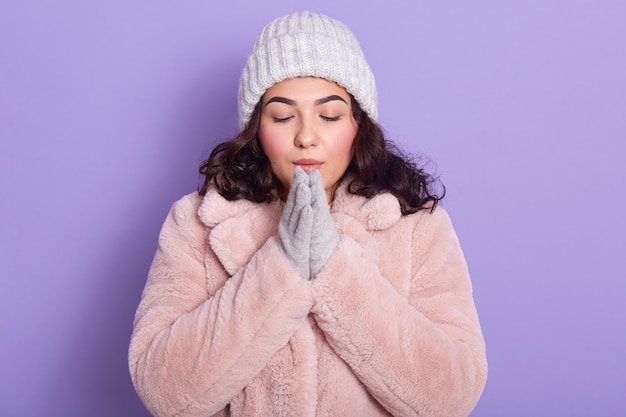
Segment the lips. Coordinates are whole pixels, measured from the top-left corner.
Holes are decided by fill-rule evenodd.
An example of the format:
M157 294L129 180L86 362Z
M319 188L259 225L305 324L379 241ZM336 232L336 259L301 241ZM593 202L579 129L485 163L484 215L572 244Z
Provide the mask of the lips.
M307 159L300 159L292 163L295 164L293 165L299 166L306 172L307 172L312 169L318 169L318 170L322 167L323 163L323 162L314 159L310 159L306 158Z

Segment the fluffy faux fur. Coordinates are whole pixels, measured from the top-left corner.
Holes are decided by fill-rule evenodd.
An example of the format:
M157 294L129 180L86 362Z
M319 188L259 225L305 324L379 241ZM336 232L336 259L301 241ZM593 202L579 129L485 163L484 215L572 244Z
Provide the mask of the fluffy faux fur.
M484 387L487 370L484 342L472 297L471 285L464 257L447 214L442 208L401 216L399 202L387 193L368 200L348 193L342 185L337 191L332 211L341 239L333 255L319 274L310 281L302 280L283 257L274 238L281 213L279 203L257 204L246 201L228 202L212 190L204 198L192 193L174 205L162 229L157 250L137 313L129 353L130 374L141 398L154 416L403 416L444 417L467 416L474 407Z

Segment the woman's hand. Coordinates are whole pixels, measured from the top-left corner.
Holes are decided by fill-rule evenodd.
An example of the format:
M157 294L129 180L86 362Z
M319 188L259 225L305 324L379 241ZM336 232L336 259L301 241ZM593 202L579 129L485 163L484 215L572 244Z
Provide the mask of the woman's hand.
M301 277L307 280L311 278L310 271L310 259L311 241L314 218L311 205L311 191L309 181L309 177L300 167L296 167L293 179L278 227L278 240L279 246L284 254Z
M310 249L310 277L312 278L316 276L326 263L334 251L339 241L339 236L333 219L331 213L320 172L317 170L310 170L309 175L313 221Z

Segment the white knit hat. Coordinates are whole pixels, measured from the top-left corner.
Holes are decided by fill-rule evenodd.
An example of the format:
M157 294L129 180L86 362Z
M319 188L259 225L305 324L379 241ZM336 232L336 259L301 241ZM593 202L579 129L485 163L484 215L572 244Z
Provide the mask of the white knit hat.
M266 90L280 81L299 76L315 76L335 82L345 88L358 102L363 110L375 121L378 117L376 84L373 74L355 36L344 23L327 16L305 11L280 17L266 25L257 38L242 73L238 92L239 124L242 129L247 125L256 105Z

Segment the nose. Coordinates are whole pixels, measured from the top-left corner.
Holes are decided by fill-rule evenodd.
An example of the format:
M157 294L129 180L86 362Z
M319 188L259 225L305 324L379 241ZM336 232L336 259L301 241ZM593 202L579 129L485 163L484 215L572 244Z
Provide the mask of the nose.
M313 126L312 123L306 120L302 120L299 126L295 136L294 143L296 147L306 148L317 145L317 135Z

